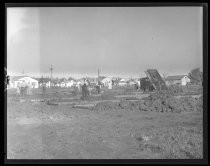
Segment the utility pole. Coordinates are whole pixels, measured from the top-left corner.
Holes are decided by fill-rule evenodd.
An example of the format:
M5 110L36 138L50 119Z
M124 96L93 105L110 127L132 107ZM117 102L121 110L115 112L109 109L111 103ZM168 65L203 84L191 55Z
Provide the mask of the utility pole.
M98 84L97 89L99 95L100 93L100 86L99 73L99 67L98 69Z
M99 67L98 69L98 86L99 84Z
M52 63L50 68L51 74L51 83L52 81L52 72L53 68L52 67Z
M24 75L24 70L23 68L22 74Z

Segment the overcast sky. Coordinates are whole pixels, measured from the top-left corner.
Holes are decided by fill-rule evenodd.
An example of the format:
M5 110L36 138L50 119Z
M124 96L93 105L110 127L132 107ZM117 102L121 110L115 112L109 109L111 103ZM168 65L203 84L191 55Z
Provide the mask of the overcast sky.
M198 67L202 68L202 7L86 7L44 8L7 8L7 64L8 72L13 73L20 73L24 70L25 74L42 75L50 76L50 65L52 64L54 68L53 72L53 76L71 76L75 77L86 76L97 76L97 69L100 68L101 75L112 76L131 77L145 76L144 71L148 69L157 69L162 74L164 73L168 75L179 74L188 74L191 69Z

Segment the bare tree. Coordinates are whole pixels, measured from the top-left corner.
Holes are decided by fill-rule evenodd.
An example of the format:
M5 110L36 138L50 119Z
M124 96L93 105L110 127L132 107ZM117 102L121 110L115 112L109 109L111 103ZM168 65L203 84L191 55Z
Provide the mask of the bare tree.
M192 69L188 75L191 80L192 83L202 83L203 79L203 74L200 70L199 68L194 68L196 69Z

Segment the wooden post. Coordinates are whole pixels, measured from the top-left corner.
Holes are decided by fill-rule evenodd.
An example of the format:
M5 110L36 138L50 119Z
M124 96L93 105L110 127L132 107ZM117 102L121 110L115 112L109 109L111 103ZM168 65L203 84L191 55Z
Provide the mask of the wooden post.
M52 67L52 63L50 69L51 73L50 84L52 83L52 72L53 68ZM51 86L50 85L50 87L51 87Z

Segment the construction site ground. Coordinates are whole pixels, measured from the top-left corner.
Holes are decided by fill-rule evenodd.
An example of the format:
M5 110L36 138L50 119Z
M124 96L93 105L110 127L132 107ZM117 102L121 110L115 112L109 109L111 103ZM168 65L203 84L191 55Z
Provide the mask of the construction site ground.
M114 90L103 89L101 94L92 93L87 100L81 100L81 93L73 93L72 89L67 89L58 88L54 89L47 89L46 95L43 97L41 89L33 89L33 95L21 97L15 95L15 90L9 89L7 93L7 158L10 159L194 159L203 157L203 108L201 103L202 95L197 89L194 93L186 93L184 100L177 101L183 94L176 95L179 97L171 98L172 102L165 99L163 94L138 92L128 88L112 89ZM177 108L173 107L174 102L182 106L184 108Z

